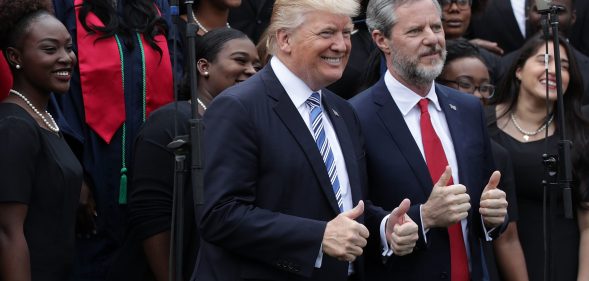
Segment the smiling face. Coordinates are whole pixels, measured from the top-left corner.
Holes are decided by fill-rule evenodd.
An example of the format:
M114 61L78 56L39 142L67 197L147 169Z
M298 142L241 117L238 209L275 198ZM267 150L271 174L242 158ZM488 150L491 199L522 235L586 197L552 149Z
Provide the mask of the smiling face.
M439 77L443 84L461 91L472 94L480 98L488 98L488 96L484 97L480 89L481 85L486 85L490 83L490 76L486 65L480 59L473 57L464 57L452 61L446 64L442 73ZM464 85L470 85L470 87L464 87ZM471 87L475 87L474 91L472 91Z
M557 98L556 78L554 54L554 46L551 41L549 44L549 62L548 81L545 75L544 54L545 52L544 47L540 47L535 53L525 61L524 65L516 70L516 78L521 81L519 94L521 98L527 98L544 100L546 95L546 86L548 83L549 93L549 97L551 101L555 101ZM570 78L568 68L569 70L568 56L565 50L565 47L561 45L560 50L562 84L563 94L567 90Z
M444 33L439 12L434 5L431 0L422 0L415 2L409 2L400 6L396 9L397 23L392 27L390 38L384 37L383 33L378 31L373 32L373 37L376 43L385 54L389 70L396 79L407 85L425 85L429 84L441 73L446 55Z
M10 61L14 64L22 65L22 69L15 71L15 82L20 81L29 84L39 92L51 92L64 93L69 89L72 71L76 61L76 57L72 49L72 40L68 32L61 22L52 16L48 15L42 15L32 21L27 29L27 33L23 36L18 48L13 48L8 52Z
M206 83L205 86L213 98L225 89L247 79L256 73L261 67L260 61L254 44L247 38L231 39L225 43L213 61L205 63L208 65L203 69L211 75L200 83Z
M350 17L342 15L321 11L306 12L304 22L298 27L291 31L283 30L278 30L277 41L279 50L276 55L294 74L302 80L313 90L317 90L330 84L340 79L347 63L351 49L351 44L350 37L353 26Z

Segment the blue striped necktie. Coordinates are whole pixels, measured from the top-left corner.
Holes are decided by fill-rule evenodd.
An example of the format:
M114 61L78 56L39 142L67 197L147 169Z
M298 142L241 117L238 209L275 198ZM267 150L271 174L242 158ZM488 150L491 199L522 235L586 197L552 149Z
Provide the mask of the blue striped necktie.
M324 129L323 120L323 112L320 105L320 96L316 91L307 99L306 103L310 110L310 123L313 131L313 135L326 167L337 202L340 212L343 211L343 201L337 171L334 155L331 149Z

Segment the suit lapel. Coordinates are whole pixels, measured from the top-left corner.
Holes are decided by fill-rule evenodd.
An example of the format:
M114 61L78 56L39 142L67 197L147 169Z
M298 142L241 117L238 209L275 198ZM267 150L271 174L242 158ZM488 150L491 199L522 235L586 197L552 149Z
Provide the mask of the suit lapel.
M298 111L295 107L288 95L276 77L270 66L263 69L261 74L267 90L267 94L273 101L273 109L283 123L287 128L300 147L307 159L330 205L335 213L339 214L339 209L324 162L318 149L316 143Z
M345 123L345 121L340 115L342 112L335 107L335 102L332 101L333 96L326 94L326 90L323 90L322 100L325 111L333 126L338 139L345 162L352 195L353 206L356 205L361 197L360 181L359 176L356 172L358 170L355 151L353 146L348 128Z
M467 165L463 165L468 160L464 158L463 152L460 148L460 144L459 140L464 140L466 136L464 130L463 123L461 117L461 108L458 107L454 98L449 95L447 91L444 90L436 84L436 91L440 106L445 116L446 120L454 146L460 180L462 182L466 181L465 175L467 174L465 170Z
M457 106L456 100L445 90L440 87L436 84L436 91L440 106L444 114L448 125L454 148L458 169L458 173L461 184L465 185L470 196L475 196L468 187L468 177L470 174L469 170L470 166L468 163L468 159L460 145L461 143L466 142L469 136L464 129L463 120L464 116L461 112L461 108ZM468 213L469 213L468 221L471 222L473 213L471 208Z
M416 143L398 107L391 96L382 78L372 90L375 104L377 108L377 114L401 153L410 166L419 182L426 198L429 197L433 184L426 164Z

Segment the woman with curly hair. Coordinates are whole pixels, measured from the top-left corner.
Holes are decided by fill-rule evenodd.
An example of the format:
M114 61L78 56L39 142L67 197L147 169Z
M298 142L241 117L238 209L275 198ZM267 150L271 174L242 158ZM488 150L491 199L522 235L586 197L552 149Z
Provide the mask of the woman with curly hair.
M73 37L73 49L78 54L79 66L75 70L69 95L56 98L64 117L61 121L77 156L84 168L85 182L83 194L88 190L95 200L96 212L92 210L92 200L81 200L89 203L82 214L90 223L81 228L76 243L77 258L75 277L79 280L104 280L114 258L123 241L126 221L127 184L130 173L128 162L132 159L133 141L141 126L152 111L173 100L172 68L168 45L169 15L168 0L53 0L56 16L66 25ZM93 224L91 219L95 219L95 230Z
M13 0L0 3L0 42L2 50L9 64L14 81L8 96L0 105L0 133L1 138L0 154L0 280L67 280L71 274L74 260L75 215L82 183L82 167L67 144L59 126L46 110L52 93L64 93L68 91L76 57L72 50L72 39L63 24L48 11L52 8L40 0Z

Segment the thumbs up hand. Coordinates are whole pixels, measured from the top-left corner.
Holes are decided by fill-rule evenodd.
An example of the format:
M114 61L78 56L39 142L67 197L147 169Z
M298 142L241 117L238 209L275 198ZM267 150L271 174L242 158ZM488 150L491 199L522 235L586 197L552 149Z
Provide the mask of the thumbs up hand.
M337 258L339 260L351 262L363 253L363 247L366 246L369 233L368 229L363 225L355 221L355 219L363 214L364 210L364 205L363 201L359 201L358 205L352 209L341 213L335 218L327 223L323 238L322 244L323 252L330 256Z
M411 204L409 199L404 199L399 206L394 209L391 213L386 224L386 234L387 240L393 251L393 253L399 256L410 254L414 248L418 239L418 225L406 214L409 209Z
M440 177L438 181L434 186L426 203L422 204L421 212L423 225L421 226L425 229L429 229L433 227L447 227L460 221L468 216L468 211L471 207L470 202L470 197L465 186L460 184L452 185L448 185L452 175L451 167L447 166L444 172Z
M479 213L483 216L483 221L486 227L496 227L500 225L504 222L507 211L507 205L508 205L505 192L497 188L500 181L501 175L499 171L495 171L491 176L488 183L481 194Z

